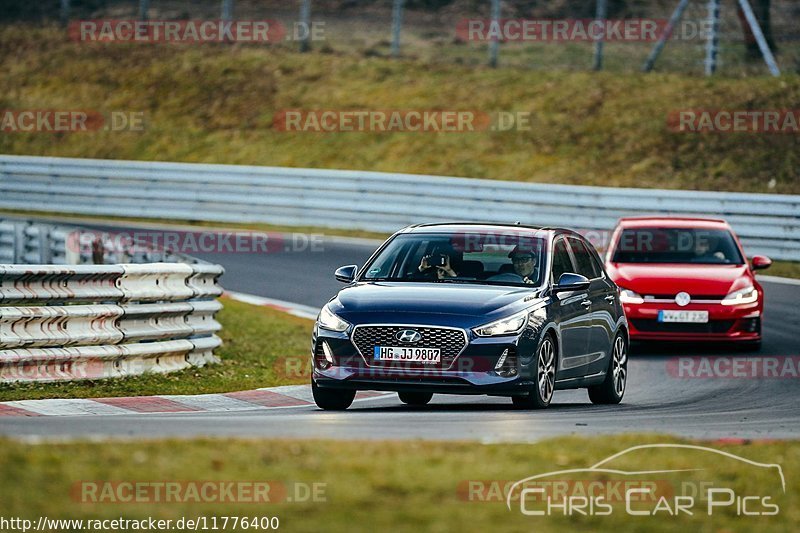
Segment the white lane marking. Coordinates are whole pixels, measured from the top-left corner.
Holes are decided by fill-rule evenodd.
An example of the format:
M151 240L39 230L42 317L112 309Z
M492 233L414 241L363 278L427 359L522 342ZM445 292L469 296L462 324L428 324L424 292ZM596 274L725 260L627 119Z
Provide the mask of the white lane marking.
M105 415L114 415L137 414L134 411L98 402L88 399L47 399L45 400L26 400L7 402L3 404L48 416Z
M222 394L206 394L202 395L192 395L158 396L202 411L216 412L255 410L265 408L259 405L229 397Z
M796 285L800 286L800 279L797 279L765 275L760 274L756 276L758 280L773 283L792 285Z
M291 385L289 386L282 386L258 389L277 393L314 404L313 394L310 385ZM394 393L382 391L369 391L377 394L377 396L372 396L364 398L357 398L353 401L360 401L369 400L375 398L382 398Z
M316 320L319 310L313 307L277 299L263 297L255 295L226 290L225 295L230 297L235 300L254 305L277 308L290 314L302 318L312 320Z
M291 385L289 386L282 386L257 389L261 390L273 392L286 396L313 404L314 400L310 385Z

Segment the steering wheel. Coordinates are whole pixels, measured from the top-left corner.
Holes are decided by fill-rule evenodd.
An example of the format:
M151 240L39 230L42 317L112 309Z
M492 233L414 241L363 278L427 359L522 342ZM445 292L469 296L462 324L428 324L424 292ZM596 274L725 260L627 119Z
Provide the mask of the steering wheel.
M502 273L490 277L485 281L500 282L524 283L523 277L515 273Z

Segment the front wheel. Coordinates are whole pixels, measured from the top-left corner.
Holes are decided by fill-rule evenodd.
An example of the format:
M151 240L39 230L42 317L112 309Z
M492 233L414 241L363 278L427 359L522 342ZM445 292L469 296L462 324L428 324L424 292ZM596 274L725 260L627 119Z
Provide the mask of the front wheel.
M318 387L315 381L312 379L312 392L314 400L317 406L324 410L346 410L353 402L356 392L355 390L326 389Z
M523 396L513 396L512 401L514 406L521 409L543 409L548 407L553 397L555 380L556 366L556 346L552 336L549 334L545 336L538 349L536 359L537 363L536 386L527 394Z
M604 381L599 385L588 387L589 396L592 403L597 404L617 404L621 402L626 388L627 380L627 347L624 336L620 331L615 337L608 370Z
M427 405L431 400L434 394L429 393L401 392L398 393L400 401L407 405L416 406L422 406Z

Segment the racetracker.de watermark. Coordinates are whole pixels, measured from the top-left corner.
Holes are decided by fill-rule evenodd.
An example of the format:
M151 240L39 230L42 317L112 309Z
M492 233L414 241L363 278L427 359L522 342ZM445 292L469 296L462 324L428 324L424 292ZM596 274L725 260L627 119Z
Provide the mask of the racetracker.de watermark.
M201 253L214 254L263 254L301 252L324 252L324 235L320 234L214 230L141 230L109 232L82 230L71 233L67 236L66 243L67 250L74 253L90 252L98 239L106 250L123 251L131 255L138 253L166 250L176 253L191 254Z
M681 356L668 359L666 363L667 374L672 378L683 379L800 379L800 356L760 356L756 357L736 356Z
M456 26L456 35L460 40L483 42L493 41L512 42L593 42L601 41L614 42L656 42L669 31L668 37L673 40L684 40L705 39L708 35L710 26L708 21L699 21L685 20L670 29L667 19L499 19L495 20L477 18L460 20Z
M677 133L750 133L779 134L800 134L800 110L782 110L687 109L683 110L673 110L667 114L667 126L669 131Z
M116 110L108 113L93 110L43 109L2 109L0 113L0 132L5 133L76 133L101 131L122 132L140 132L145 130L145 113L141 111Z
M327 484L323 482L287 482L272 480L249 481L191 480L82 480L74 483L71 488L71 496L73 501L83 504L172 504L197 503L211 504L226 503L250 503L263 504L292 502L297 503L311 502L318 503L327 501Z
M328 133L360 132L377 133L395 132L416 133L449 133L529 131L531 130L531 113L524 111L500 111L488 112L472 110L316 110L294 110L277 111L273 119L273 129L282 132L305 132Z
M216 43L274 43L284 41L325 41L325 21L293 22L287 25L277 20L268 19L256 20L229 20L217 19L195 20L146 20L93 19L72 21L68 28L69 38L73 41L84 43L118 43L149 44L174 43L193 44Z

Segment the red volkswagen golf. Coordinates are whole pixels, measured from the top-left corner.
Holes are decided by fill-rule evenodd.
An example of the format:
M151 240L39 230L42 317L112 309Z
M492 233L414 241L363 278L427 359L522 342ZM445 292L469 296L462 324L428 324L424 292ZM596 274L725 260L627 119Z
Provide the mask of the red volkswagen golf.
M620 288L622 301L629 324L631 340L657 341L662 340L687 341L734 341L754 349L760 348L762 318L764 302L763 289L754 276L754 270L768 268L772 262L768 257L755 255L749 264L738 239L726 221L717 219L666 217L621 218L612 235L606 257L607 272Z

